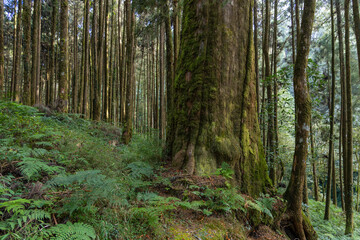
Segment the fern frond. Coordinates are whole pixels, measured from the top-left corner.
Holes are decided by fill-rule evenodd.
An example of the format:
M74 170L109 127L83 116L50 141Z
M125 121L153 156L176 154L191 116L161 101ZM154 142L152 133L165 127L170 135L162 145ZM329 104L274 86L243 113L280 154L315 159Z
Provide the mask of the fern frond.
M96 237L95 231L93 227L87 224L86 224L79 222L73 224L70 222L65 223L67 224L59 224L46 230L44 234L50 238L50 239L59 240L67 240L71 239L84 240L88 240L95 239Z
M22 161L17 164L19 167L22 174L29 179L41 173L42 172L44 172L48 174L52 174L63 171L63 168L59 166L50 166L45 162L36 158L26 157L22 159Z

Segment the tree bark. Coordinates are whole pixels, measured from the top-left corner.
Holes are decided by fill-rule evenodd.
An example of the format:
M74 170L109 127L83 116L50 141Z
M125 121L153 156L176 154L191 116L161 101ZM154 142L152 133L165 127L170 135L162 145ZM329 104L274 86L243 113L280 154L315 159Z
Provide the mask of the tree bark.
M258 122L256 104L256 90L254 58L254 48L252 26L253 15L252 0L242 1L238 0L224 3L217 1L189 1L184 2L183 24L182 33L181 45L182 53L179 58L175 89L176 106L171 109L174 119L175 129L173 138L176 139L171 146L172 150L172 162L175 167L186 171L190 174L204 175L214 172L223 162L227 162L235 171L234 181L238 183L243 191L255 195L263 191L270 181L267 175L267 168L262 147Z
M59 66L59 70L58 74L59 84L58 100L57 105L59 111L63 112L67 112L68 108L68 6L68 0L62 0L60 6L61 6L60 17L60 27L61 25L60 34L60 45Z
M31 0L24 0L23 5L23 20L22 18L24 37L24 43L23 41L24 47L23 63L24 67L24 77L23 96L22 100L25 105L30 105L31 89L31 68L30 64L31 56Z
M2 99L5 95L5 90L4 86L5 80L5 72L4 65L5 67L4 54L4 12L4 0L0 0L0 99Z
M269 172L269 176L275 186L276 182L276 169L274 147L274 119L273 115L274 111L273 106L272 85L271 80L271 70L269 53L270 21L270 1L267 0L265 10L266 14L265 19L265 35L263 45L263 53L265 61L265 79L267 94L267 117L268 115L267 124L267 148L266 155L270 170Z
M284 197L288 200L288 210L287 210L294 225L294 229L298 236L297 237L302 240L309 239L315 239L316 233L306 227L307 222L304 218L302 211L303 190L304 186L304 179L306 172L306 163L308 147L308 138L310 130L311 108L311 102L309 92L307 85L306 71L310 46L311 35L315 12L315 0L304 0L304 11L302 21L302 28L298 36L299 46L303 47L297 49L296 60L294 70L294 88L295 102L296 124L295 128L296 132L295 140L296 142L293 164L290 181Z
M345 0L345 46L346 52L345 56L346 76L345 92L346 96L345 108L346 120L345 122L346 126L346 166L344 163L344 169L346 173L345 183L345 205L346 219L345 234L351 234L353 231L353 212L352 208L353 198L353 164L352 157L353 153L352 138L352 107L351 84L350 57L350 31L349 27L350 23L349 12L350 0ZM357 50L360 51L360 49Z
M134 28L135 30L135 16L132 10L132 6L131 5L130 0L125 0L126 8L126 38L127 36L126 47L127 51L126 58L126 80L127 84L126 89L126 93L125 116L125 120L123 124L123 129L122 140L124 144L128 144L131 140L133 131L132 127L133 107L133 101L132 103L133 97L133 70L132 70L134 62L133 61L133 57L135 49Z
M12 100L16 102L20 102L20 96L21 74L21 60L22 46L21 48L22 40L22 29L21 25L22 13L22 0L18 0L18 8L16 24L16 39L15 41L16 47L14 63L13 76L13 96Z
M41 1L39 0L34 0L33 26L32 37L32 56L31 89L31 105L33 105L38 102L38 91L40 79L39 63L40 59L40 46L39 37L41 33L41 28L40 30L41 22Z
M88 112L89 103L88 98L89 100L89 87L88 89L89 81L89 74L90 56L89 39L89 26L90 22L89 17L90 5L89 0L85 0L84 11L84 29L82 50L83 58L82 63L83 61L82 72L82 92L83 96L82 99L83 101L79 104L82 104L82 113L85 118L89 118L89 110Z
M78 101L78 95L79 87L78 76L79 78L78 71L78 26L77 5L75 2L74 7L74 12L73 29L74 33L73 60L74 61L73 65L73 69L72 88L72 111L73 113L77 113Z
M330 95L331 95L330 118L330 131L329 142L328 165L327 187L326 198L326 202L324 219L329 221L330 215L330 207L332 178L333 172L336 170L333 168L334 152L334 145L333 141L334 129L334 118L335 96L335 39L334 24L333 1L331 0L330 5L331 3L331 43L332 49L331 70L331 74L332 84L331 91ZM333 192L334 196L336 196L336 192Z
M345 161L346 143L346 139L345 135L346 127L345 120L346 122L346 117L344 113L345 93L344 95L345 84L344 86L345 78L344 53L343 41L342 24L342 19L340 6L340 2L339 0L335 0L336 7L337 21L337 30L339 42L339 53L340 71L341 93L341 116L340 135L340 139L339 144L341 145L339 148L342 146L342 152L344 164L343 166L344 170L344 181L345 179ZM342 204L342 208L345 209L345 204L343 190L342 177L340 173L340 185ZM339 154L341 155L341 150ZM341 156L339 159L340 159L341 162Z

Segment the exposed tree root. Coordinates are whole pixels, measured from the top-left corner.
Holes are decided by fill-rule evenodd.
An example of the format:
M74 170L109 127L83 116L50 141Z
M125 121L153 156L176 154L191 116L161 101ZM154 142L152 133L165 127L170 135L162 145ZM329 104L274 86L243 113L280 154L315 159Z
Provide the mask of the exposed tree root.
M316 232L311 224L311 223L308 217L303 213L302 214L302 224L301 224L297 226L296 224L298 223L296 214L291 213L287 212L283 217L280 224L281 229L290 239L309 240L314 240L318 239L317 233Z

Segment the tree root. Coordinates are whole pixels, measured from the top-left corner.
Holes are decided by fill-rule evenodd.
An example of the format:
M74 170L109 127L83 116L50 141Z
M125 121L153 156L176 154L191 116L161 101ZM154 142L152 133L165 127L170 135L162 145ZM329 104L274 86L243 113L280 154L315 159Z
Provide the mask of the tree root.
M289 238L293 240L297 239L302 240L314 240L318 239L317 233L316 232L311 224L310 220L302 211L302 222L301 226L296 226L296 222L297 222L295 218L297 217L295 214L287 212L282 219L280 224L282 232L284 232Z

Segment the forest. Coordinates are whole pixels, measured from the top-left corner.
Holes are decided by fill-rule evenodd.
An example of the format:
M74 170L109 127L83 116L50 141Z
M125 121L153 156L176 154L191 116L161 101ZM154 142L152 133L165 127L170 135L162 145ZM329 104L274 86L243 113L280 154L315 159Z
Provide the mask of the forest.
M181 240L230 239L271 240L360 239L360 114L360 13L358 0L89 0L0 0L0 240L83 239L174 239Z

